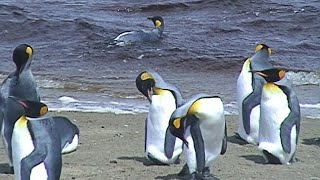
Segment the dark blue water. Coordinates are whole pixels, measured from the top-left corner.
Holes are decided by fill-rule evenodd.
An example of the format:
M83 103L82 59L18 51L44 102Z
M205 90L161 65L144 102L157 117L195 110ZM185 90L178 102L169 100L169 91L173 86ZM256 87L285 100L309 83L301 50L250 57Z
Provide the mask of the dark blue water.
M241 69L244 58L252 56L256 45L261 42L268 45L274 50L270 60L275 66L282 67L289 71L289 77L293 82L303 108L312 110L304 111L304 115L320 116L320 5L319 1L286 0L280 1L242 1L238 0L216 1L181 1L177 0L157 1L144 0L132 1L101 1L97 0L87 1L28 1L0 1L0 45L1 63L0 67L1 81L15 68L11 59L13 48L22 43L27 43L33 46L35 52L33 58L32 68L38 82L43 100L51 105L52 109L63 108L97 111L138 112L147 110L147 101L140 95L136 89L134 80L140 71L150 68L157 70L164 78L176 84L187 98L196 93L202 92L221 96L229 112L237 112L234 106L236 101L235 92L236 79ZM165 30L161 42L118 48L107 49L107 42L123 31L142 29L151 29L154 25L146 18L155 15L161 15L165 21ZM78 101L68 103L57 99L63 96L72 97Z

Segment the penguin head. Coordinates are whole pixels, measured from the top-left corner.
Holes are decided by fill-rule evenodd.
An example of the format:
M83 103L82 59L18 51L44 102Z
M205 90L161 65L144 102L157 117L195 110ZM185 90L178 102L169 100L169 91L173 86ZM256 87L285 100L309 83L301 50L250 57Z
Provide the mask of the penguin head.
M162 17L158 16L153 16L155 17L149 17L148 19L152 21L154 24L156 28L163 28L164 26L164 21Z
M272 49L268 46L264 44L258 44L255 49L255 51L256 53L262 50L267 50L269 55L271 55L272 51Z
M9 98L17 103L24 111L23 115L24 115L27 117L33 118L37 118L42 116L46 114L48 112L48 108L45 104L38 101L32 101L19 99L15 97L11 96L7 97Z
M285 75L285 71L281 69L273 68L269 69L268 69L260 71L252 71L258 74L264 78L268 83L280 81Z
M184 144L188 147L188 142L185 138L184 132L185 130L184 124L186 119L186 116L181 117L177 116L177 112L176 114L173 113L169 121L169 125L168 128L171 134L178 138L182 140Z
M23 70L27 63L30 58L31 60L31 58L33 54L33 49L30 45L26 44L21 44L14 49L13 54L13 60L16 65L17 70L19 73Z
M155 80L152 74L146 71L144 71L138 75L136 79L136 86L139 91L145 96L146 96L149 101L150 102L151 102L152 92L153 94L153 89L155 85Z

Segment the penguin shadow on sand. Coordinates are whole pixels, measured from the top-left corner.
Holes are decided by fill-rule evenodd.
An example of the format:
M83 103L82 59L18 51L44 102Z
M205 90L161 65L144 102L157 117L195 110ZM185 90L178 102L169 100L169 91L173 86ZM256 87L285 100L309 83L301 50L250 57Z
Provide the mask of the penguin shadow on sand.
M248 145L250 144L241 138L240 137L235 131L234 134L234 135L227 137L227 141L231 143L240 145L245 146L243 145ZM262 155L242 155L244 156L239 156L246 159L247 160L252 161L257 164L266 164L264 159Z
M12 169L11 168L8 163L0 163L0 174L14 174Z
M229 136L227 137L227 141L231 143L241 145L246 145L250 143L248 143L244 140L241 138L240 137L235 131L234 134L235 135Z
M122 157L118 157L117 159L122 160L127 160L136 161L141 163L146 166L168 166L167 164L159 163L161 162L157 163L149 161L146 157L142 156L144 157L133 156L129 157L130 156L120 156Z
M320 138L311 138L307 139L303 139L301 143L305 145L312 145L319 146L320 148Z
M247 160L252 161L257 164L269 164L267 163L266 163L262 155L242 155L244 156L239 156L245 158Z
M191 177L187 175L185 176L180 176L177 174L169 174L165 176L159 176L155 177L155 179L166 180L187 180L191 179ZM220 180L219 178L215 177L211 177L210 180Z

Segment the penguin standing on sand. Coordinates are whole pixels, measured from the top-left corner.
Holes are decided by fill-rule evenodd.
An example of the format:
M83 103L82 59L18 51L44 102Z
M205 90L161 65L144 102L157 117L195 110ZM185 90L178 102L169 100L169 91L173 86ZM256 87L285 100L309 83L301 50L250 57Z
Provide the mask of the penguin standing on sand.
M223 103L219 97L206 95L207 94L199 94L194 96L174 111L170 119L169 125L169 129L173 135L181 139L187 147L184 151L187 163L179 174L180 175L187 175L191 176L191 179L211 179L213 178L210 172L210 168L213 162L220 154L222 155L226 152L227 146L227 134Z
M278 164L289 164L293 162L300 130L300 108L298 98L285 77L285 70L271 69L254 72L264 78L268 82L263 87L261 99L261 112L260 119L259 142L258 149L262 152L267 163Z
M47 113L48 109L46 105L40 102L36 101L21 100L10 96L7 101L11 106L13 111L22 112L23 115L15 121L11 140L12 146L12 156L16 180L26 179L35 180L56 180L60 178L62 166L61 147L60 136L55 130L54 121L47 118L42 118L40 117Z
M1 93L0 110L2 113L0 111L1 130L1 134L3 139L4 145L9 158L9 164L12 168L12 156L11 139L14 126L14 122L21 116L22 116L21 112L15 111L17 112L12 111L12 108L10 104L7 104L7 100L9 96L13 96L20 99L24 99L32 101L40 101L40 97L36 83L30 67L31 63L31 58L33 53L33 49L30 45L22 44L15 48L13 52L13 60L16 66L16 70L7 77L4 81L1 86ZM69 119L58 117L52 117L57 120L55 124L57 133L60 135L63 149L62 150L63 153L69 153L75 151L77 147L79 139L79 130Z
M167 130L170 117L173 111L180 105L184 102L181 95L180 91L173 85L169 83L164 81L160 75L154 71L149 70L141 72L136 79L136 85L139 91L145 96L146 96L150 103L149 112L145 122L145 156L151 161L155 164L168 164L177 163L178 157L183 152L182 148L183 144L181 140L172 135L169 130Z
M268 46L263 44L256 45L256 52L254 56L246 60L237 81L237 101L239 113L239 124L238 128L237 133L242 139L249 143L254 144L258 143L259 126L260 108L260 104L261 94L262 88L265 83L265 79L256 74L252 73L252 71L257 71L265 69L272 68L272 65L268 62L270 53L271 55L271 50Z
M117 46L123 46L136 43L149 42L154 42L160 40L161 37L164 30L164 21L162 17L158 16L154 16L154 17L147 18L150 20L154 23L155 29L148 31L144 30L134 31L124 32L119 35L109 43L108 47Z
M29 45L25 44L21 44L14 49L13 54L13 60L16 66L16 70L12 73L5 79L1 85L1 93L4 99L3 104L3 118L0 119L1 123L1 135L2 135L5 148L9 157L9 165L12 166L11 147L11 139L13 124L8 119L9 116L15 116L9 113L10 107L5 105L8 96L13 96L34 101L40 101L40 98L34 77L31 71L31 64L33 52L33 48Z

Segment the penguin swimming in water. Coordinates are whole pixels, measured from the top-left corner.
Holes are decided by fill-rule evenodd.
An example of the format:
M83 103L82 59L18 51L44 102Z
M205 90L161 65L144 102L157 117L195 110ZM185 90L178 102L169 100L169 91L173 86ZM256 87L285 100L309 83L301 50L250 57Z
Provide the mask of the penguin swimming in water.
M252 57L247 59L244 64L241 72L237 80L237 101L239 113L239 123L237 133L242 139L249 143L257 145L258 141L259 129L260 105L261 94L262 88L265 83L264 78L252 72L270 68L274 67L269 63L269 57L271 53L271 48L264 44L260 44L256 46L255 55Z
M175 110L172 115L169 122L169 129L173 135L181 139L187 147L184 151L187 163L179 174L180 175L191 175L191 179L211 179L210 168L213 162L219 155L223 155L226 151L227 147L227 134L223 103L219 97L215 96L211 96L204 94L199 94L192 97L186 102ZM183 172L187 170L187 173Z
M60 137L55 128L54 123L56 122L46 118L42 118L40 117L47 113L48 109L46 105L40 102L36 101L21 100L10 96L7 103L11 104L12 111L22 111L22 116L15 121L11 140L12 146L12 156L16 180L26 179L35 180L45 180L50 179L55 180L60 178L62 166L62 160L60 142Z
M260 71L256 71L254 72L264 78L268 82L263 87L261 98L261 113L260 118L259 143L258 148L262 153L267 163L276 164L289 164L294 161L294 157L298 140L300 129L300 108L298 98L285 77L285 71L273 68L271 69Z
M147 18L150 20L154 23L155 29L148 31L144 30L134 31L124 32L119 35L114 39L112 41L109 45L108 47L117 46L123 46L136 43L147 42L154 42L160 40L161 37L164 30L164 21L162 17L158 16L154 16L154 17Z
M182 150L183 145L182 141L171 134L169 130L167 130L170 117L173 111L180 105L184 102L180 92L177 87L167 82L165 82L159 74L152 70L147 70L149 71L144 71L137 76L136 81L136 85L139 91L145 96L146 96L150 103L149 110L145 123L145 154L146 158L155 164L168 164L177 163L180 154L182 153L183 149Z

